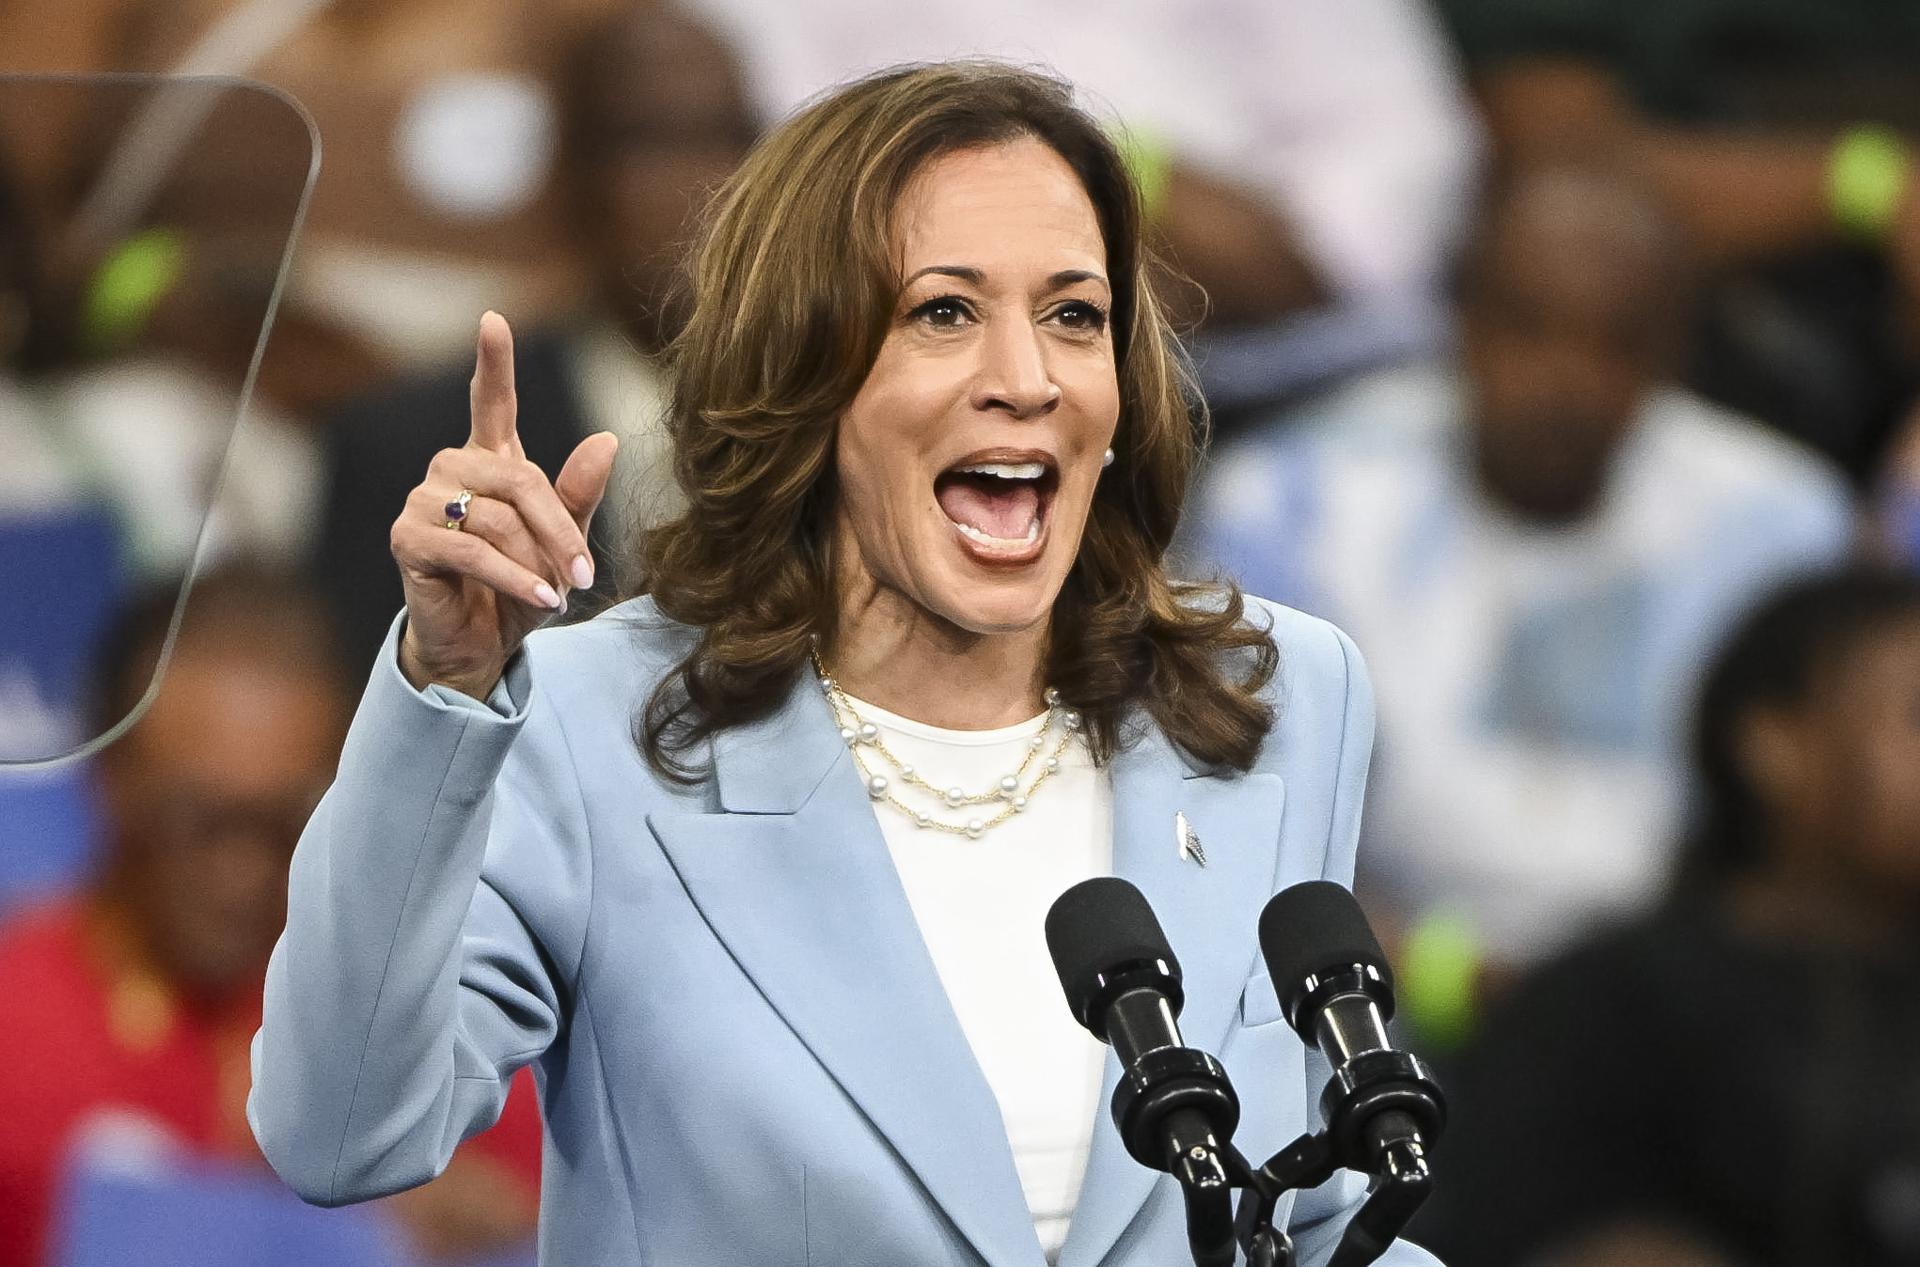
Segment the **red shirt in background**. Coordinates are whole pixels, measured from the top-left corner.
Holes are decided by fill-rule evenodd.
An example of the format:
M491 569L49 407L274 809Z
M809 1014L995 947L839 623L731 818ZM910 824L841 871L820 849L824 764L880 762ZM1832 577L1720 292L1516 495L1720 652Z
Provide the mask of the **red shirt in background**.
M0 927L0 1029L9 1055L0 1071L0 1267L42 1267L67 1152L91 1120L110 1113L142 1119L200 1156L264 1164L245 1121L244 1104L249 1082L249 1044L261 1018L261 983L218 1003L185 1001L135 960L109 917L76 899L25 914ZM501 1162L537 1192L540 1162L540 1122L530 1074L521 1071L498 1125L467 1145Z

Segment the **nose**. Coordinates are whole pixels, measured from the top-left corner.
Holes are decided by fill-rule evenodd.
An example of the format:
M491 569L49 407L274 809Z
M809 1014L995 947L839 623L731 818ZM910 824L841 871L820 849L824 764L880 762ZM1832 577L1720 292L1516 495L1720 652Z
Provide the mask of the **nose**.
M1044 415L1056 408L1062 395L1059 386L1053 381L1040 334L1031 321L1004 321L989 323L983 343L982 359L976 375L973 404L977 409L1000 410L1020 420Z

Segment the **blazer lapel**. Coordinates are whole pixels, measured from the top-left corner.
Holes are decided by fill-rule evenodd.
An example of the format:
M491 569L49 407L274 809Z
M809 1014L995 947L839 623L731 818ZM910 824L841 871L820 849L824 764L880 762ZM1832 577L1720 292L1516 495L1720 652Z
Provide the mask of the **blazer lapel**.
M721 813L655 813L648 823L708 924L771 1004L893 1148L984 1260L996 1267L1039 1265L1041 1257L996 1100L977 1064L931 960L872 809L827 708L805 675L781 710L761 723L724 732L713 743Z
M1115 873L1138 886L1150 902L1182 967L1185 1005L1179 1020L1184 1041L1216 1055L1231 1032L1244 988L1258 961L1257 919L1276 882L1284 786L1275 773L1214 772L1191 764L1156 727L1146 726L1139 740L1116 755L1112 768ZM1128 1156L1106 1109L1119 1076L1118 1058L1108 1053L1100 1112L1081 1194L1060 1259L1061 1267L1093 1267L1110 1253L1162 1177ZM1176 814L1182 814L1200 841L1205 864L1181 853L1176 835ZM1260 1078L1261 1070L1242 1070L1241 1078Z

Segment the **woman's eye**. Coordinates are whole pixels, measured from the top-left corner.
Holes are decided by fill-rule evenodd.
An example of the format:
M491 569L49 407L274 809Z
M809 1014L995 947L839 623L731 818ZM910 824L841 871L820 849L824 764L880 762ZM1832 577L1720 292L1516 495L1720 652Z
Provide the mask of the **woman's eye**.
M1069 329L1087 332L1097 332L1106 328L1107 314L1097 306L1083 301L1073 301L1062 306L1055 314L1056 320Z
M943 296L926 301L912 311L912 318L938 328L950 328L959 326L970 319L971 313L964 301L952 296Z

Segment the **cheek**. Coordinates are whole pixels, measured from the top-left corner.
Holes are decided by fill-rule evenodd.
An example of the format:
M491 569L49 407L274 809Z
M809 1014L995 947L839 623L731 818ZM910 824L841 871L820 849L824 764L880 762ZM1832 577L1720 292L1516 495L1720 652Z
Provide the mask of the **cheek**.
M927 463L945 433L956 399L964 403L964 379L936 360L913 357L890 340L841 420L837 440L837 467L843 489L859 495L859 512L855 517L898 513L931 491L920 487Z
M1093 420L1094 442L1092 446L1095 450L1103 449L1110 443L1116 431L1120 409L1120 390L1110 367L1095 398L1096 404L1090 412Z
M858 526L881 527L901 514L907 497L908 469L911 465L910 437L897 433L880 420L887 415L850 411L839 430L836 462L844 514Z
M1105 358L1089 356L1056 367L1054 375L1066 407L1061 416L1061 439L1071 448L1063 455L1070 459L1088 454L1097 455L1111 443L1117 428L1121 399L1117 370L1109 352Z
M841 428L837 459L839 516L868 565L891 577L902 564L901 549L913 539L909 529L919 515L918 468L906 439L851 415Z

